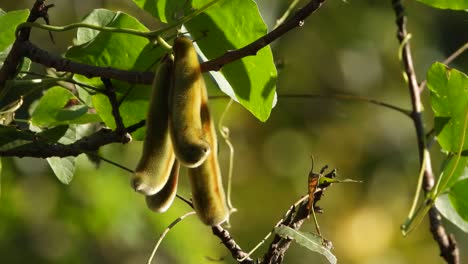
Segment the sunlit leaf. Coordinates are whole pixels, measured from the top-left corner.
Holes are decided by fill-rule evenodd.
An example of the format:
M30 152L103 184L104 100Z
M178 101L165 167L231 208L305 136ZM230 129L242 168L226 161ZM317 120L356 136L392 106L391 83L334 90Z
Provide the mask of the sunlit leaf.
M464 179L455 183L450 190L448 195L451 203L456 211L464 221L468 222L468 179Z
M446 186L446 188L444 189L448 189L454 185L459 179L463 174L468 163L468 157L461 156L459 159L457 164L456 164L458 157L453 155L447 157L442 166L440 176L438 177L441 177L441 181L440 185L442 186ZM456 168L453 167L456 165ZM441 190L441 191L445 191L446 190Z
M88 108L83 105L79 105L67 107L67 104L72 100L77 100L75 96L70 92L62 87L55 86L49 89L40 100L36 108L32 114L31 119L31 124L41 127L49 127L62 124L75 124L97 122L101 120L97 114L88 114Z
M329 262L333 264L337 264L337 258L331 253L329 249L322 245L322 238L316 235L309 233L301 232L293 229L287 226L281 225L279 227L275 227L274 231L280 236L284 238L288 238L294 240L299 244L305 247L310 250L318 253L326 257Z
M448 196L449 195L439 195L435 203L436 207L441 214L448 220L465 232L468 233L468 222L463 219L457 212L454 208Z
M15 31L18 25L26 21L30 11L26 9L22 10L17 10L6 13L1 10L0 15L0 51L2 51L9 47L14 41L16 37L15 35Z
M418 1L433 7L444 9L463 10L464 10L468 9L468 0L418 0Z
M210 7L203 13L190 21L185 25L197 43L201 50L208 59L214 59L228 51L244 47L267 33L267 28L261 17L255 2L251 0L233 0L231 1L221 1ZM272 108L276 87L277 72L273 60L271 49L268 45L262 49L254 56L249 56L224 66L221 72L233 88L235 95L234 99L240 103L261 121L267 120ZM193 8L199 8L212 1L206 0L195 0L191 2ZM226 92L231 97L232 93Z
M146 11L156 18L165 23L174 21L176 17L175 16L177 12L181 10L188 1L184 0L132 0L137 6Z
M68 184L72 181L75 171L75 163L76 157L66 157L62 158L56 157L48 157L47 161L58 179L64 184ZM74 126L71 126L66 132L64 136L60 138L58 142L64 144L70 144L76 141L76 131Z
M463 73L455 69L451 69L440 63L436 62L431 67L427 75L427 84L431 92L431 105L435 115L435 126L438 142L445 151L453 153L457 153L460 148L460 144L464 144L462 150L468 150L468 128L464 130L464 122L466 113L468 110L468 77ZM464 142L460 141L464 138Z

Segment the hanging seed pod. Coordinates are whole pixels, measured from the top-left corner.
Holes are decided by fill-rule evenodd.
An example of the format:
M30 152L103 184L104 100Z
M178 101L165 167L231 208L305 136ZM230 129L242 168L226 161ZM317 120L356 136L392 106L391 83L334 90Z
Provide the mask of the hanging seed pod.
M196 52L190 39L183 37L179 37L175 39L173 48L174 54L174 65L172 79L172 88L170 98L170 131L175 154L177 158L184 166L192 168L199 166L203 163L210 152L210 146L206 140L203 132L200 115L201 103L201 94L205 86Z
M156 212L161 213L167 211L173 202L177 192L178 180L180 165L176 159L172 168L169 179L162 189L157 193L153 195L146 196L146 203L149 209Z
M214 123L210 115L208 104L208 98L206 88L202 88L201 118L203 130L211 147L211 152L208 156L205 162L198 167L189 169L188 172L192 193L192 199L195 210L201 221L207 225L213 226L223 223L229 216L229 212L222 183L222 179L218 161L218 145L216 132Z
M171 84L171 78L173 62L169 57L165 57L159 66L154 79L146 122L146 135L144 141L142 155L136 168L131 182L134 189L139 192L149 195L155 194L161 190L168 180L174 166L175 158L169 131L169 95Z

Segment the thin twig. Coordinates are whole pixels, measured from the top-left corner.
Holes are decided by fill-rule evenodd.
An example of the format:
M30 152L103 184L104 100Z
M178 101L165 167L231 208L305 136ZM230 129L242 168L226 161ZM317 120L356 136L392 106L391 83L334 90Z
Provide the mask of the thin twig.
M411 117L411 111L394 105L373 99L365 97L355 95L345 94L334 94L330 95L316 94L312 94L306 93L308 94L279 94L278 97L281 98L298 98L296 99L305 98L313 98L342 100L363 102L375 105L380 106L393 110L397 111L407 116Z
M422 113L423 109L420 96L420 91L413 65L412 55L409 41L403 41L407 38L406 19L404 8L400 0L392 0L392 4L396 17L396 23L398 28L397 33L397 37L402 47L402 56L404 68L408 83L408 87L411 95L411 101L413 109L412 114L412 119L415 127L420 161L420 166L424 171L424 181L423 188L425 193L429 193L434 186L434 178L429 152L426 156L426 141ZM459 263L458 251L453 237L448 236L443 226L438 219L440 216L434 206L430 211L429 218L431 227L431 231L441 251L441 256L445 259L447 263L455 264Z
M276 28L282 24L288 17L292 11L297 5L300 1L301 0L293 0L293 2L289 5L287 9L284 13L280 18L276 20L276 23L274 28Z
M297 206L298 206L304 201L308 198L308 195L304 195L296 202L292 205L290 207L284 215L276 224L270 232L265 235L265 236L253 249L249 251L245 257L238 261L242 261L248 258L252 254L269 238L273 232L274 229L285 223L285 219L289 219Z
M229 128L223 125L224 121L224 119L231 106L233 102L232 98L226 106L223 112L222 113L218 123L218 129L225 142L228 146L229 150L229 162L227 182L227 204L230 211L233 212L237 211L237 209L233 207L231 199L232 181L234 162L234 147L230 140L230 133Z
M170 230L178 223L187 217L195 214L194 210L179 217L172 222L163 232L160 236L149 258L147 262L148 264L152 264L151 263L155 255L158 248L162 241Z

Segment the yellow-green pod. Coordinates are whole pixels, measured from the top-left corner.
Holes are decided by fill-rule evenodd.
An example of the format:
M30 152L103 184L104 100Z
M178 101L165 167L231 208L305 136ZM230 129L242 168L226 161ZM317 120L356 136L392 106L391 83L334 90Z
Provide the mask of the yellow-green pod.
M175 155L173 149L169 131L169 95L171 84L171 78L173 63L169 57L165 57L158 67L152 86L152 90L146 122L146 135L144 141L142 155L136 168L132 180L132 186L137 191L149 195L153 195L161 190L168 180L175 160Z
M167 182L161 190L157 193L153 195L146 196L146 203L149 209L156 212L161 213L167 211L173 202L177 192L178 179L180 164L176 159L172 168L170 176Z
M173 84L170 97L170 124L171 136L176 157L185 166L191 168L196 167L203 163L210 152L210 146L205 138L202 128L200 112L202 99L201 98L202 89L205 89L205 84L201 73L200 66L195 49L191 40L185 37L177 37L174 42L173 49L174 53Z
M189 169L188 173L192 191L192 199L195 211L203 223L212 226L220 224L227 220L229 216L229 212L222 183L222 179L217 156L217 149L218 145L215 127L211 118L208 106L206 87L202 91L202 96L201 115L204 133L212 149L206 160L198 167Z

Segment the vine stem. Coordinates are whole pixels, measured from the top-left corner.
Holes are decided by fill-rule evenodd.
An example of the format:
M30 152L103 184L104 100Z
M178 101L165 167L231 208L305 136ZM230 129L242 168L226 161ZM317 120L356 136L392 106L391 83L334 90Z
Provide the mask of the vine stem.
M151 263L154 258L158 248L162 241L171 229L180 222L186 218L192 215L195 215L195 211L191 211L179 217L172 222L163 232L160 236L149 258L147 262L147 264L151 264Z
M181 19L170 24L169 25L158 30L150 31L144 31L128 28L121 28L102 26L85 23L73 23L68 25L62 26L55 26L33 22L30 21L19 24L16 29L15 35L18 36L22 29L27 28L32 28L32 27L46 30L51 31L59 32L71 30L79 28L86 28L104 32L118 33L122 33L129 34L145 38L152 40L159 37L162 34L187 22L192 19L196 16L205 11L210 7L221 0L213 0L190 14L181 18Z

